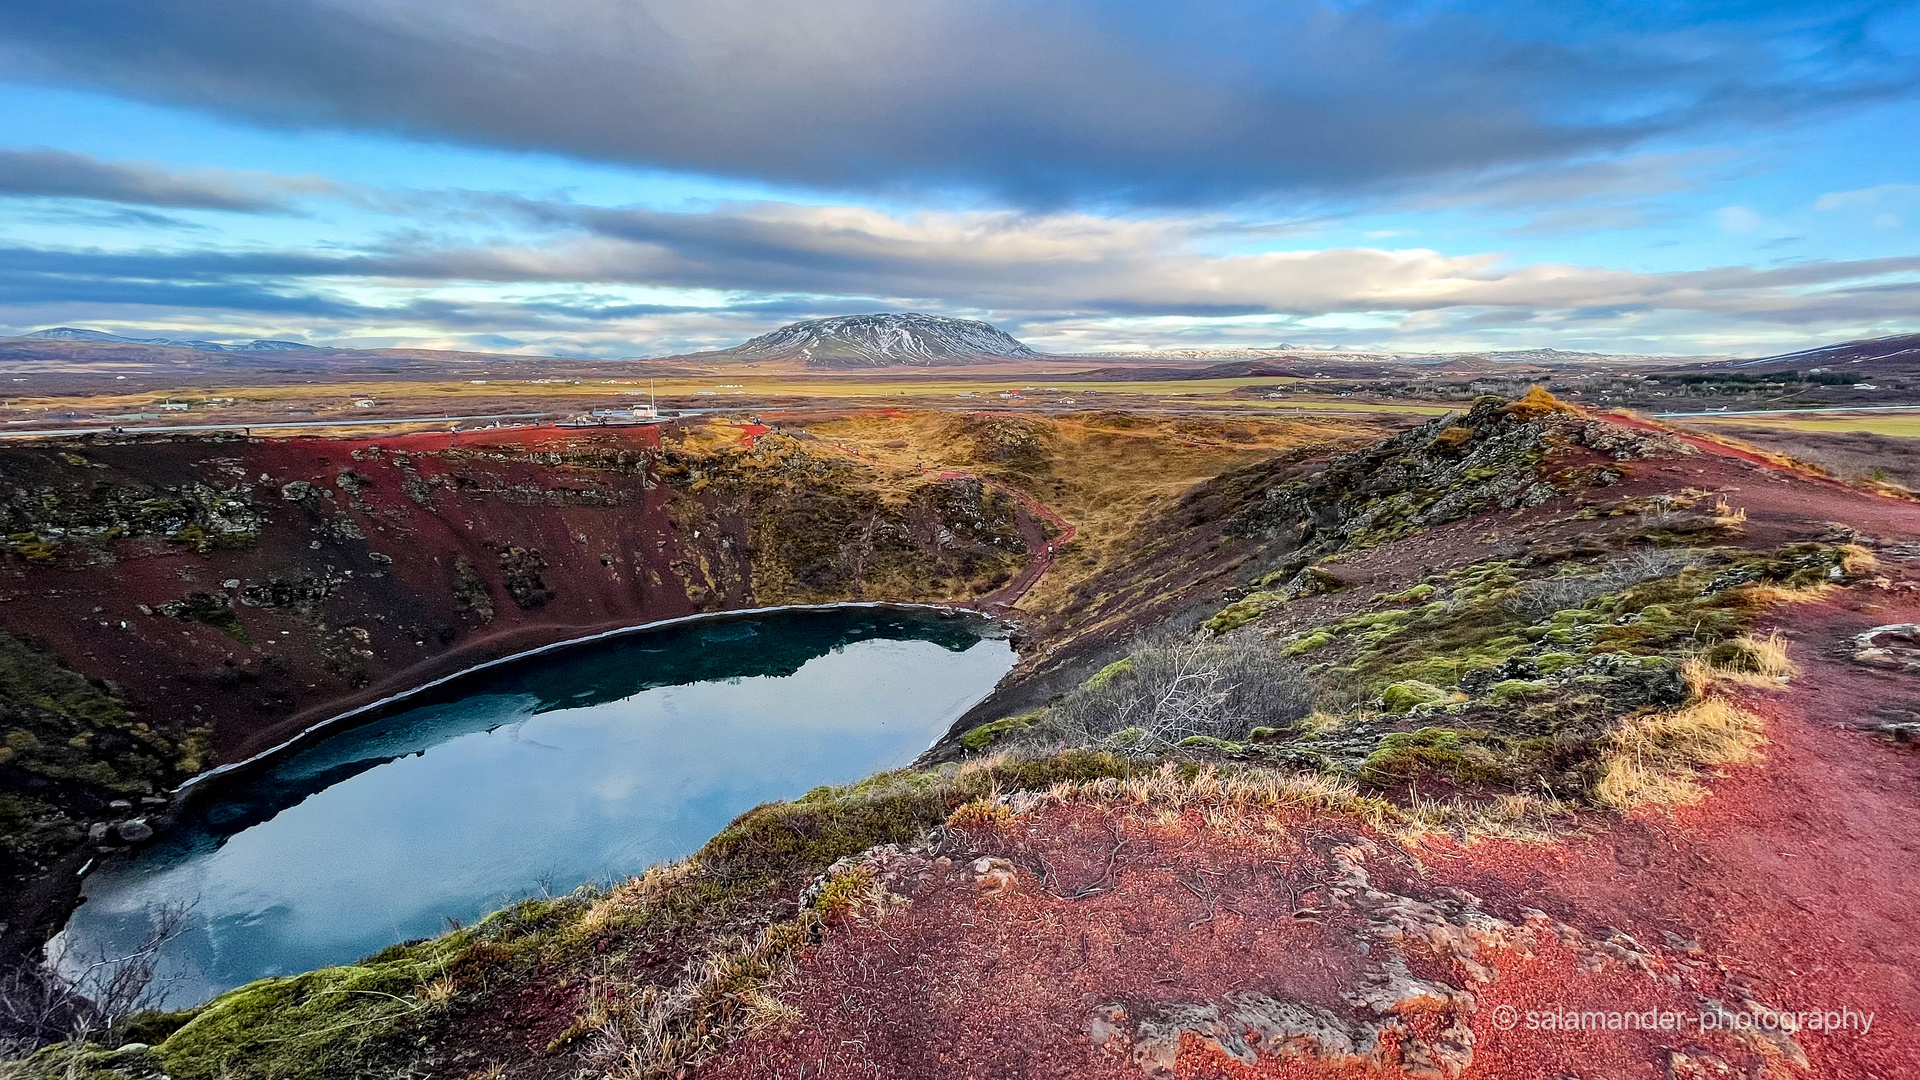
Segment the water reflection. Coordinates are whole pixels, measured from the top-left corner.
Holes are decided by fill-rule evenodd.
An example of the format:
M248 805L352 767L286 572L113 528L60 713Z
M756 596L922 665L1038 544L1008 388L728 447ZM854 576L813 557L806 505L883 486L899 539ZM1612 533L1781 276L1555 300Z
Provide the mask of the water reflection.
M547 882L562 892L583 881L618 879L657 861L685 856L750 806L907 762L1012 666L1013 650L983 621L892 609L778 613L615 638L496 669L411 699L401 711L306 748L267 769L229 780L197 802L182 826L132 860L96 870L62 943L75 952L139 938L142 910L157 904L197 902L188 931L169 944L161 965L176 1006L255 978L349 961L392 943L439 932L449 918L469 920Z

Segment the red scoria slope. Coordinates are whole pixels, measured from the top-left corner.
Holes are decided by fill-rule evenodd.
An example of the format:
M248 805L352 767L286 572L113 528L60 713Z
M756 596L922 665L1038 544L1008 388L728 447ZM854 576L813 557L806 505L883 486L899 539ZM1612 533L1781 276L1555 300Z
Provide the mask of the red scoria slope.
M1786 632L1801 673L1783 691L1742 690L1742 703L1766 719L1765 762L1718 778L1702 804L1628 819L1591 815L1580 833L1557 843L1483 841L1464 847L1430 836L1403 844L1352 817L1299 810L1212 812L1204 796L1165 812L1114 794L1013 800L1009 819L965 828L933 852L874 851L865 858L896 899L881 913L845 918L782 992L794 1014L774 1019L698 1070L704 1078L899 1077L1443 1077L1560 1080L1756 1077L1904 1080L1920 1069L1920 754L1869 730L1876 714L1920 712L1920 675L1857 663L1854 635L1873 626L1918 621L1920 507L1792 476L1702 442L1706 454L1667 465L1697 489L1734 491L1759 542L1806 539L1840 520L1877 539L1886 581L1778 611L1765 625ZM1402 558L1467 557L1438 531L1403 542ZM1357 563L1390 566L1394 544Z
M93 471L102 481L245 486L264 521L253 540L201 550L159 536L113 541L107 558L80 553L39 564L16 558L0 564L0 627L29 636L89 677L106 679L129 696L135 709L189 710L210 728L216 761L253 753L340 709L492 657L594 631L768 601L755 572L756 520L656 475L661 429L639 427L573 431L548 429L352 438L102 443L73 448L79 485ZM224 600L239 622L239 635L215 618L165 617L161 609L198 592ZM820 584L819 600L864 596L860 580ZM937 521L910 521L930 550ZM965 487L968 479L922 481Z

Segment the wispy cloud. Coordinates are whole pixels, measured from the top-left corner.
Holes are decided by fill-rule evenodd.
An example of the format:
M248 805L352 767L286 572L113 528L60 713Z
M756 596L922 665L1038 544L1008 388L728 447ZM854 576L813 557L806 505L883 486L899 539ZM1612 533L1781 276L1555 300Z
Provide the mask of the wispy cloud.
M338 187L320 178L290 178L266 174L207 169L183 172L140 163L111 162L60 150L42 148L25 150L0 150L0 197L39 197L82 200L177 209L204 209L250 213L286 212L288 197L298 194L331 193Z
M1901 205L1920 202L1920 184L1894 183L1853 190L1825 193L1818 197L1813 204L1816 211L1828 212L1849 209L1866 209L1892 205Z

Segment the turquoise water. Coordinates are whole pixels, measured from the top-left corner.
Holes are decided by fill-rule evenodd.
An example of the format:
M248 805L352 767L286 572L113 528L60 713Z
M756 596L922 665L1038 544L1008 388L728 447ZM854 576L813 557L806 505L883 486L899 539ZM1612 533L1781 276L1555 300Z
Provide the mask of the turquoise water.
M907 764L1010 669L1016 657L995 623L908 607L773 612L684 624L585 643L478 672L411 698L385 715L239 775L212 779L162 839L131 857L110 861L88 876L83 903L52 947L69 965L139 939L156 909L191 904L186 931L165 947L158 976L169 1006L181 1007L256 978L352 961L394 943L435 934L532 893L621 879L659 861L684 857L751 806Z

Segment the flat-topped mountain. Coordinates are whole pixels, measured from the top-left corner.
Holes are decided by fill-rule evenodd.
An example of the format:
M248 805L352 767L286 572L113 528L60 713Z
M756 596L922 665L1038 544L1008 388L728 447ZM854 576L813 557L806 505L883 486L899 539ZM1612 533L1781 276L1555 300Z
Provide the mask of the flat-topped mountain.
M745 361L798 360L810 367L840 368L877 367L895 365L940 366L1003 359L1030 358L1038 354L1015 338L985 322L918 313L883 313L809 320L790 324L720 353L724 358Z
M56 327L23 335L29 339L59 340L102 343L168 346L218 352L271 352L313 350L318 347L302 343L282 340L259 339L243 342L219 342L196 339L181 339L162 336L130 336L83 328L67 327Z

